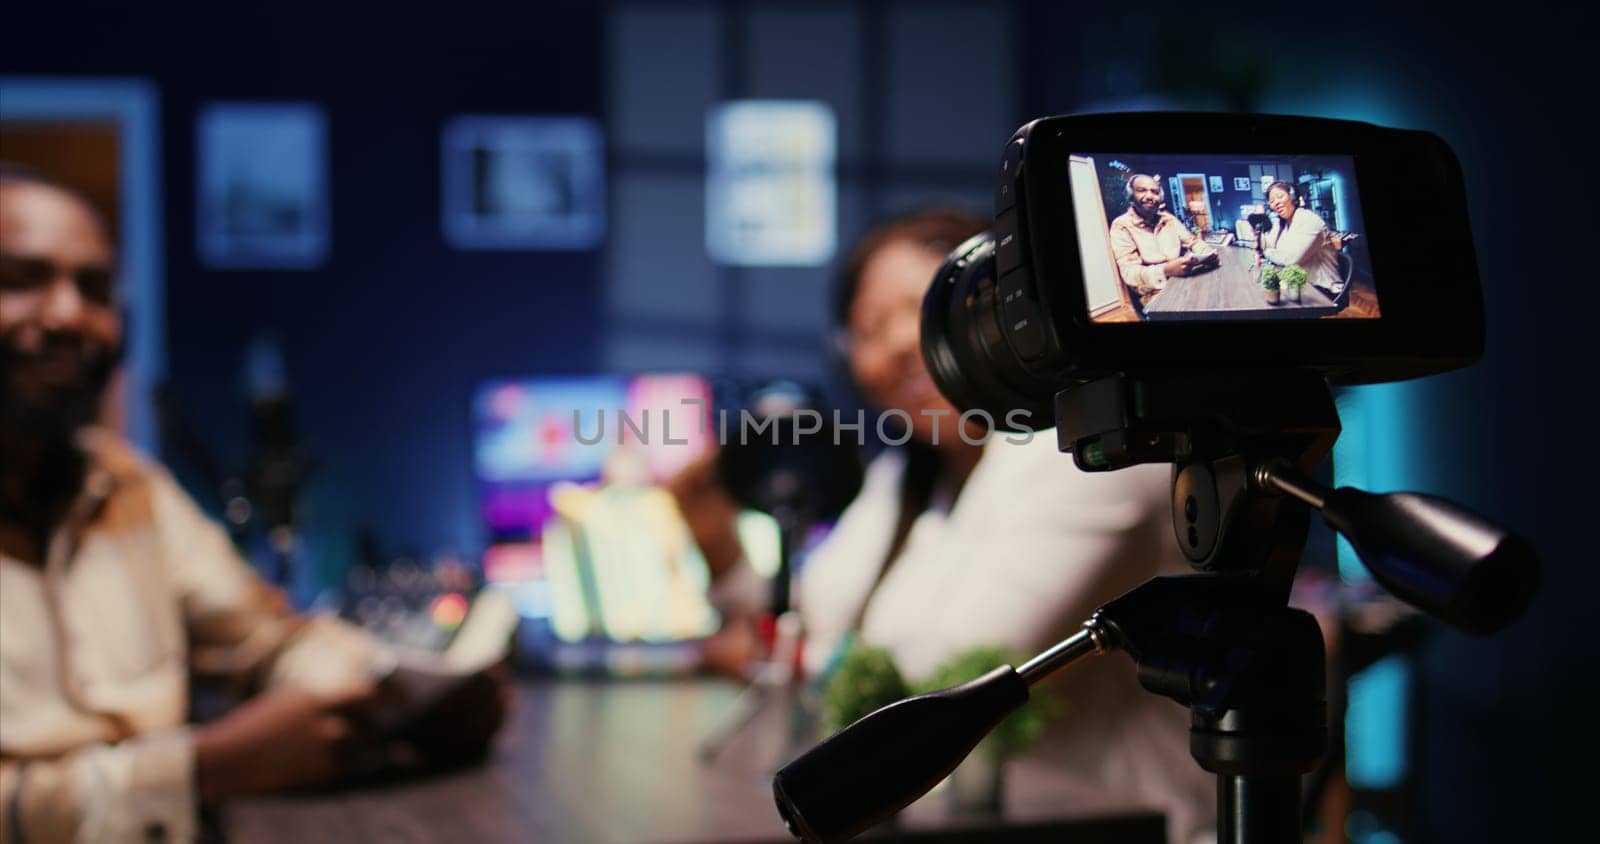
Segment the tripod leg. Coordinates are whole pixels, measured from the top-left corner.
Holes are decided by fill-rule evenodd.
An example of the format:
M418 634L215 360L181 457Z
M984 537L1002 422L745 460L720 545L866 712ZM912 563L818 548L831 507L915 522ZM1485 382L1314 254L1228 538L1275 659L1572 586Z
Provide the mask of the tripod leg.
M776 620L776 635L771 658L755 666L751 681L735 700L730 710L700 745L701 758L710 762L771 702L783 700L785 692L792 688L794 680L793 666L799 661L801 642L801 621L797 612L784 612Z
M762 710L773 687L762 683L752 683L744 688L736 698L732 706L709 735L701 742L700 755L705 762L714 759Z

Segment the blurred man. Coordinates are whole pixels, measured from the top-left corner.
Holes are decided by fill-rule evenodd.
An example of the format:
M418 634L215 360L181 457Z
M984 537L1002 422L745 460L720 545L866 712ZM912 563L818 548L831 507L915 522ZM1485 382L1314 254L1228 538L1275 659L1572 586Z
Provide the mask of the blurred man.
M123 329L115 304L114 251L101 219L82 196L35 173L0 164L0 842L189 840L197 833L197 808L235 796L327 784L389 747L369 741L361 727L383 702L372 681L394 656L363 633L330 619L298 618L241 560L219 528L207 520L161 468L145 460L113 433L93 427L102 394L120 356ZM205 726L186 726L190 670L234 683L241 691L266 690L226 716ZM482 748L500 722L500 703L491 694L449 738Z
M1128 181L1128 211L1114 219L1110 227L1113 256L1125 283L1139 294L1145 302L1166 286L1167 279L1186 275L1200 267L1217 260L1215 249L1192 233L1173 214L1161 210L1163 198L1159 180L1149 175L1137 174Z

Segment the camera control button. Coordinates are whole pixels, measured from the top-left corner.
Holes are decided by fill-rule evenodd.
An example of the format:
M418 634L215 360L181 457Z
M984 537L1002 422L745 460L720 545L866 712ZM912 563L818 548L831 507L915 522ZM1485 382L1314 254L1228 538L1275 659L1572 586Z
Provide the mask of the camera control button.
M1023 141L1019 138L1008 144L1003 155L995 193L995 206L996 214L1011 208L1016 204L1016 195L1023 155Z
M1025 360L1036 360L1045 353L1045 342L1040 309L1031 294L1030 281L1025 271L1018 271L1002 278L996 290L1000 305L1001 319L1007 336L1015 352Z
M997 215L994 235L996 243L996 272L1003 277L1023 265L1024 259L1016 208Z
M1008 336L1015 351L1026 360L1035 360L1043 355L1045 347L1038 309L1030 299L1022 298L1003 309Z
M1030 273L1025 268L1004 275L997 284L997 291L1002 306L1008 304L1018 298L1024 298L1035 299L1035 294Z

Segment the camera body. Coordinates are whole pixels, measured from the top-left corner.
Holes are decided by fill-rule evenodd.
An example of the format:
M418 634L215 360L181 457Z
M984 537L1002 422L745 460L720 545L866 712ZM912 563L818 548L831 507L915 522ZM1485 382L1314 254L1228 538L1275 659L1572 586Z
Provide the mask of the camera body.
M1198 113L1130 113L1042 118L1020 128L1005 147L998 176L994 233L961 244L946 261L924 300L922 353L937 384L962 409L985 409L1001 428L1042 429L1054 424L1050 400L1061 389L1099 377L1312 369L1336 385L1390 381L1437 373L1471 363L1483 353L1483 302L1459 164L1447 144L1432 134L1322 118ZM1028 424L1015 424L1017 408L1028 409Z

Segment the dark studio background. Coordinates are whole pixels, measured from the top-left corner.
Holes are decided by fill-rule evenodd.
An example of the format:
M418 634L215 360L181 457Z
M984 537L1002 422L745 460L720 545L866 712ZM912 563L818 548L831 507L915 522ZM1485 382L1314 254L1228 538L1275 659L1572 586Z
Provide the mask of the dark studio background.
M1053 3L460 3L432 14L294 1L268 4L191 4L161 11L118 5L9 4L0 74L147 77L160 91L169 376L178 405L226 465L243 461L248 423L241 377L248 342L267 333L282 343L302 441L316 459L312 499L324 524L370 531L386 553L477 552L485 541L471 473L469 401L477 384L499 375L684 367L725 375L821 376L825 286L831 270L735 270L711 265L703 241L703 113L712 101L749 96L827 99L839 115L840 249L876 217L936 196L984 209L995 155L1011 130L1028 117L1074 110L1158 105L1318 114L1433 130L1452 144L1464 166L1489 316L1488 352L1481 364L1413 387L1414 484L1492 514L1530 537L1546 559L1545 588L1525 620L1494 640L1433 631L1421 655L1415 738L1419 841L1558 841L1593 823L1580 787L1594 762L1573 741L1590 712L1578 679L1594 659L1586 609L1598 589L1579 498L1591 460L1582 389L1592 383L1586 286L1594 270L1590 122L1586 58L1548 13L1432 14L1338 3L1297 20L1187 5L1136 12ZM455 114L592 114L607 131L609 230L605 248L576 252L454 251L440 233L440 127ZM329 130L332 253L319 269L298 271L205 270L195 251L195 113L215 100L303 100L323 106ZM214 508L214 489L193 492Z

